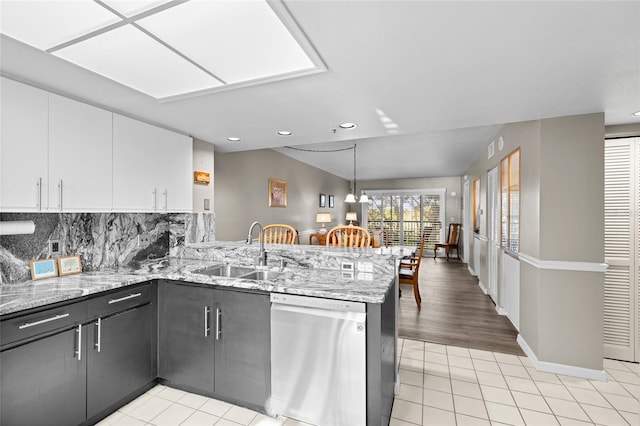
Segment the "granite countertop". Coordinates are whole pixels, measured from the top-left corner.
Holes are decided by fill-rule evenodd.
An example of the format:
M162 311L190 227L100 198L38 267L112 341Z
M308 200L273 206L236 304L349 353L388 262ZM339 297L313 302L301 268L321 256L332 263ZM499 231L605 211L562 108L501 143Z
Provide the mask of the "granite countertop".
M282 274L272 281L261 281L211 276L193 272L206 267L222 263L218 261L169 258L146 261L136 268L124 267L28 282L0 285L0 316L28 309L82 297L155 279L165 279L225 287L311 296L370 303L382 303L395 278L393 273L367 272L345 273L338 270L322 269L309 269L286 265ZM257 269L277 270L277 267L261 267Z

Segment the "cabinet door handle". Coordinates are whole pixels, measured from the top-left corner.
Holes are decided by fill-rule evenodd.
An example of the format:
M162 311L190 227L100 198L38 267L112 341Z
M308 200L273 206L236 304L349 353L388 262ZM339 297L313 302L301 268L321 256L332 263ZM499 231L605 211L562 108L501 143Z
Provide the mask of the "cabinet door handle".
M101 350L101 318L98 318L95 324L96 324L97 328L97 341L95 344L95 346L97 350L97 352L100 352Z
M131 294L127 296L116 299L109 300L108 304L112 304L139 297L143 294L141 293L134 293L136 294Z
M63 181L64 180L60 179L58 184L59 194L59 201L58 206L60 211L62 211L63 207Z
M207 306L205 306L204 309L204 337L208 337L209 335L210 328L209 325L209 318L210 308Z
M21 330L28 328L46 323L60 319L68 317L70 314L68 313L64 313L66 314L60 314L52 317L37 321L23 324L18 327Z
M153 193L153 211L156 211L157 207L157 190L158 189L154 188Z
M39 177L36 184L37 190L37 210L40 211L42 210L42 177Z
M169 190L165 189L163 195L164 193L164 211L166 212L168 209L168 191Z
M220 340L221 334L222 334L221 325L221 318L222 312L220 308L216 309L216 340Z
M82 324L79 324L76 331L78 334L78 340L77 338L78 343L78 347L76 351L75 352L77 355L78 361L81 361L82 357L81 351L82 345Z

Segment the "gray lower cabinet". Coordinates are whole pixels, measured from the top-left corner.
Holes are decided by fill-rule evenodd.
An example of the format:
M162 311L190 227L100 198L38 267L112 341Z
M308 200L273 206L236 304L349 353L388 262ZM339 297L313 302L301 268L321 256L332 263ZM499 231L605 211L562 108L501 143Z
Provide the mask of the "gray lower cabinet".
M179 387L196 390L244 405L259 407L264 407L270 391L270 340L269 327L270 303L268 295L232 290L222 290L161 281L159 287L159 377Z
M159 355L158 372L159 377L175 385L209 394L214 392L214 335L215 331L212 327L213 289L166 281L160 281L158 289L159 308L158 317L159 334L158 339L158 351Z
M155 378L155 371L152 371L152 359L154 352L152 346L153 323L152 304L147 304L139 307L134 308L103 318L98 319L88 325L87 346L87 418L91 418L147 384Z
M219 316L219 335L215 343L215 393L228 399L256 406L263 407L270 393L270 300L268 295L226 290L216 290L214 294L215 308Z
M2 351L0 358L1 381L0 422L3 426L22 425L74 425L82 423L86 417L86 352L84 348L86 327L82 327L82 336L78 326L26 344ZM80 347L80 356L77 355Z

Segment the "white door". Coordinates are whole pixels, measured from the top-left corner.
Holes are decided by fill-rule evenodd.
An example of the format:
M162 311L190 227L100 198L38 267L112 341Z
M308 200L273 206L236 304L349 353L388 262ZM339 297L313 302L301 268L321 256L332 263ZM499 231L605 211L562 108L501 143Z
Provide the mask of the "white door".
M157 167L159 171L157 184L158 192L158 210L166 212L190 212L193 208L192 201L193 183L193 147L191 138L180 134L163 129L159 129L158 150L158 162Z
M165 171L159 169L157 162L158 152L158 127L151 125L116 114L114 114L113 133L113 211L146 212L154 212L158 203L156 185L156 175Z
M49 94L49 210L64 211L111 211L112 205L112 113L89 105L56 95Z
M471 236L472 232L470 222L470 206L469 202L470 198L470 187L469 182L467 179L464 183L463 196L463 210L462 215L463 227L463 250L462 254L463 262L468 264L470 260L469 258L469 254L471 251L470 246Z
M1 102L0 145L0 209L4 211L39 211L47 208L48 146L48 93L43 91L2 77L0 95Z
M497 303L498 285L498 267L500 248L500 203L498 166L488 171L488 215L489 213L488 233L488 294L496 304Z
M640 138L605 140L605 262L609 265L605 274L604 293L604 357L630 361L639 361L640 319L638 314L640 270L640 237L638 213L640 205Z

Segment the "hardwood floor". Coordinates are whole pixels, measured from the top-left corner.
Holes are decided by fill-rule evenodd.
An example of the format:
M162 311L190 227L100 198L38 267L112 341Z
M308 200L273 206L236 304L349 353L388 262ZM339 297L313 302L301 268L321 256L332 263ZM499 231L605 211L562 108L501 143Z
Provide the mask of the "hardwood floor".
M422 299L422 310L418 310L414 299L412 287L408 285L401 285L402 294L399 309L399 337L457 346L513 354L524 355L516 340L518 333L507 317L497 314L493 301L479 288L477 278L469 273L467 265L456 259L446 260L426 257L421 260L419 286Z

